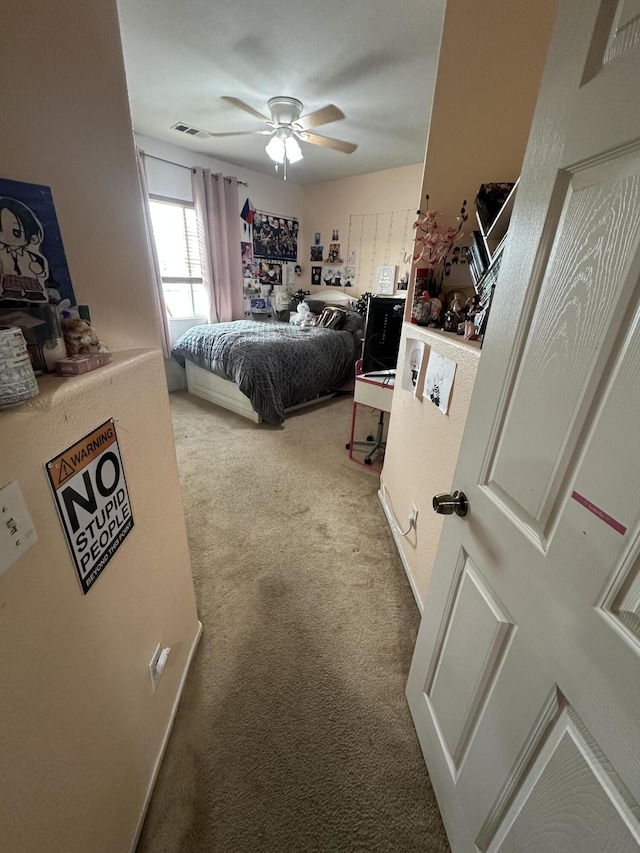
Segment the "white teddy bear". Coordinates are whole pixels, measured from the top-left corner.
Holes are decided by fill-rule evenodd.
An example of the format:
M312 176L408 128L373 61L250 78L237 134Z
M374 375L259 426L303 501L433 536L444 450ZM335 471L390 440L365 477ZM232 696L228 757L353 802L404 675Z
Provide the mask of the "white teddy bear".
M292 313L290 319L290 324L300 326L312 326L315 319L315 316L310 312L308 302L302 301L297 305L296 314Z

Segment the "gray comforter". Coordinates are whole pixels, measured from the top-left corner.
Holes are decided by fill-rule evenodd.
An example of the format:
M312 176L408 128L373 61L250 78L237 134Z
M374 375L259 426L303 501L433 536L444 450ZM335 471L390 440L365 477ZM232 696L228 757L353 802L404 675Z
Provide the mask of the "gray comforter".
M187 331L174 345L172 354L183 366L186 359L227 379L234 381L250 400L255 411L268 423L279 424L284 421L285 409L314 398L324 391L338 388L353 374L355 354L355 338L351 332L312 327L307 329L281 324L241 320L232 322L196 326Z

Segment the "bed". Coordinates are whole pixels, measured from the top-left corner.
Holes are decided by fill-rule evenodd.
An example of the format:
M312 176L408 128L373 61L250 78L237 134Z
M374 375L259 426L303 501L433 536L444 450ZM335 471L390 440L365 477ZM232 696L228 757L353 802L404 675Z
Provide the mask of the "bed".
M259 423L281 424L289 411L330 397L353 376L355 362L360 355L361 318L349 309L345 329L303 328L283 323L244 320L193 327L177 340L172 351L174 358L185 367L189 392ZM322 291L307 298L316 313L322 305L339 305L351 309L351 300L340 291Z

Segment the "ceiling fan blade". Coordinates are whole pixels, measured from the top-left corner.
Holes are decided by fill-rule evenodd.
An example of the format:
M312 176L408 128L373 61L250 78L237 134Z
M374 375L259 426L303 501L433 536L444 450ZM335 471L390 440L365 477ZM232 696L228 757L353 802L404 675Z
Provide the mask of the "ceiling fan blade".
M305 132L300 134L302 141L321 146L330 148L343 153L348 154L355 152L358 146L355 144L332 138Z
M223 96L222 99L259 119L263 121L271 121L270 118L263 115L241 100L233 97Z
M228 137L244 135L270 135L276 131L270 130L260 130L258 131L249 131L231 132L215 133L207 132L210 137Z
M301 117L295 123L303 130L307 130L313 128L339 120L346 118L341 110L332 104L330 104L325 107Z

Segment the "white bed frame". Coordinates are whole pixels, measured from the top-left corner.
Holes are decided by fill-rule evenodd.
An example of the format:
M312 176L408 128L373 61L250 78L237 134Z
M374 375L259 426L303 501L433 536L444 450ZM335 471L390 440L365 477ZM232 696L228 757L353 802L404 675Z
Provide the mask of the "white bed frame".
M185 359L186 376L188 392L242 416L256 423L261 423L261 417L253 408L249 399L239 389L235 382L223 378ZM330 289L322 290L310 295L308 299L321 301L331 304L340 304L351 307L354 300L342 291L337 289ZM329 399L331 395L324 395L284 410L288 412Z

